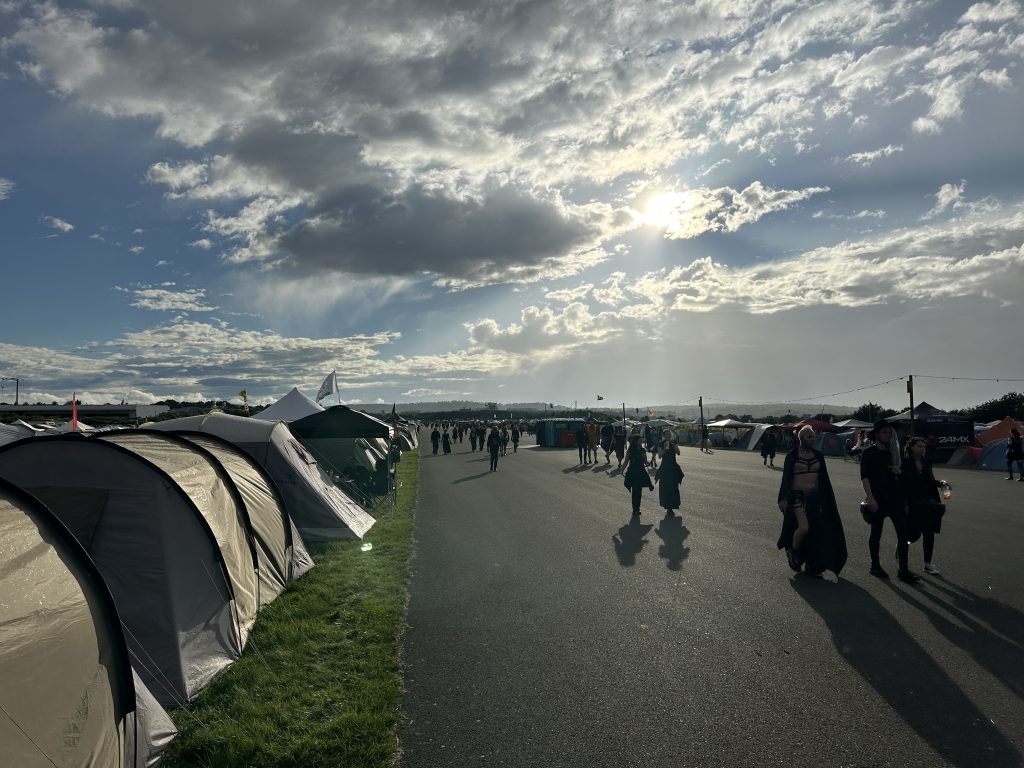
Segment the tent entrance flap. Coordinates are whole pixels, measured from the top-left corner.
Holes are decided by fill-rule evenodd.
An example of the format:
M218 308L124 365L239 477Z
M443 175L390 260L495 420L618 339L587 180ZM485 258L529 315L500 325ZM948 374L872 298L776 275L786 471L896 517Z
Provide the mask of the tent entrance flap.
M87 551L91 549L97 530L101 523L108 504L109 490L100 488L76 487L65 488L49 486L25 488L49 508L62 510L61 520L71 531Z

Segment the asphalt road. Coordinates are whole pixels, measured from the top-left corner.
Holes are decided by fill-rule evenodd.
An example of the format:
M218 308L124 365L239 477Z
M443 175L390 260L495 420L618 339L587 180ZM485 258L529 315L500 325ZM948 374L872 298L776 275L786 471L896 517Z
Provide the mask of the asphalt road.
M423 456L404 654L406 692L399 738L405 768L456 766L869 766L995 768L1024 765L1024 486L998 473L936 468L954 487L934 558L943 576L926 576L918 587L868 576L867 525L859 518L859 465L828 460L845 527L850 557L841 579L794 576L775 545L781 517L775 502L782 471L766 468L754 453L720 451L710 456L685 447L682 518L664 521L655 494L645 495L641 520L631 522L629 496L613 464L579 467L575 451L523 446L490 473L486 453L469 453L467 441L448 456ZM881 551L891 554L896 540L887 526ZM911 549L911 566L920 571L920 543Z

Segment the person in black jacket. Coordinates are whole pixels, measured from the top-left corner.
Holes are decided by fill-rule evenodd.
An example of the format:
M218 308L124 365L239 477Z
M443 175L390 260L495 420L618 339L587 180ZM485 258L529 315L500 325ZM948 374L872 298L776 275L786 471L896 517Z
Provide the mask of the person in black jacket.
M925 457L926 445L925 440L919 437L912 437L905 447L906 456L902 464L901 477L908 506L908 540L915 541L919 530L922 539L925 572L936 575L940 573L932 561L934 550L934 535L940 531L942 507L940 489L944 483L935 479L931 463Z
M1024 444L1020 431L1014 426L1008 438L1006 452L1006 459L1008 475L1006 480L1013 480L1013 464L1018 463L1019 475L1018 480L1024 482Z
M641 512L640 508L643 488L647 487L650 491L655 489L647 470L647 452L641 444L639 435L633 435L629 441L629 447L625 454L624 477L624 486L631 491L632 514L637 517Z
M430 437L432 446L432 450L433 456L437 454L441 438L441 434L435 425L432 431Z
M490 457L490 471L497 471L499 451L501 450L501 439L498 428L495 425L491 430L486 440L486 444Z
M920 577L910 572L908 565L908 544L905 490L901 481L902 467L898 439L892 425L883 420L875 424L871 434L874 444L865 450L861 458L860 473L871 520L871 531L869 539L869 551L871 559L870 574L879 578L888 578L888 573L881 567L879 551L885 517L891 518L897 537L896 553L899 565L898 578L909 583L917 582Z
M578 465L589 464L589 438L586 431L585 425L581 423L575 433L575 440L579 458Z
M798 571L803 567L806 573L817 577L826 570L831 570L838 576L845 564L848 556L844 530L823 454L813 447L815 434L812 426L806 425L798 432L798 443L785 457L782 479L778 496L778 505L783 514L783 524L777 547L785 550L791 570Z

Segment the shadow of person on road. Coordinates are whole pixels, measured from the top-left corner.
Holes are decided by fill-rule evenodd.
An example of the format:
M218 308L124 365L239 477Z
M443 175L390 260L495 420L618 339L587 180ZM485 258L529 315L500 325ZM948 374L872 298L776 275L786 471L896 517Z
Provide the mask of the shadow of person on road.
M680 517L676 516L666 516L660 522L655 532L662 540L658 553L660 557L666 560L667 567L671 570L680 570L682 560L686 558L690 551L688 547L684 547L683 543L690 532L684 525Z
M960 768L972 768L983 765L989 768L1008 768L1021 766L1021 755L1014 746L886 609L863 588L844 580L834 583L813 579L792 579L790 585L823 619L831 632L836 649L846 662L864 678L896 713L944 758Z
M929 587L936 587L952 600L948 603L926 590L916 591L912 594L893 588L902 599L922 612L939 632L951 642L969 653L979 665L986 669L1020 699L1024 699L1024 650L1020 645L1020 634L1024 629L1024 616L1019 611L996 601L980 597L959 586L956 590L944 588L935 582L928 581ZM951 615L964 626L960 626L916 597L925 598Z
M641 524L639 517L634 516L629 523L621 527L618 532L612 536L615 552L621 566L627 567L635 564L637 556L647 542L646 536L654 526L650 524Z
M587 471L591 468L586 464L578 464L563 469L562 472L565 474L575 474Z
M477 479L491 475L493 473L489 470L489 471L478 474L461 478L455 480L450 484L457 484Z

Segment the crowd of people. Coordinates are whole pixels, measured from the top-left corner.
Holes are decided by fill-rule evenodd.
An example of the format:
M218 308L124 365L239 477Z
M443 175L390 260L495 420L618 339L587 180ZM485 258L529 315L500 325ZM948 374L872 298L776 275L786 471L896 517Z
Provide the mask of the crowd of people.
M925 571L931 574L940 573L933 561L935 535L940 531L944 507L943 498L950 485L935 478L931 463L925 458L926 444L921 437L911 437L902 450L893 424L879 420L868 434L860 454L860 476L865 499L861 506L862 517L870 526L869 542L870 574L881 579L890 578L881 561L881 540L886 519L890 522L896 536L895 558L898 565L897 578L911 584L921 578L909 568L909 545L922 539ZM818 577L827 569L839 574L848 559L845 536L823 454L814 448L815 433L811 426L803 426L798 433L798 444L786 456L777 500L784 519L777 547L785 550L789 566L795 571Z
M911 437L902 448L892 423L879 420L870 431L864 430L856 446L864 497L860 512L870 527L868 545L871 575L881 579L890 578L881 562L881 538L888 519L896 537L897 578L911 584L920 578L909 566L909 545L921 539L925 573L940 573L934 562L935 535L940 532L948 483L936 479L922 437ZM777 546L785 552L791 570L819 578L828 569L839 575L848 557L844 530L823 453L814 447L816 434L812 426L804 425L796 434L796 445L785 454L777 504L784 518ZM658 502L667 517L674 517L681 506L681 484L685 474L679 462L680 447L673 430L644 424L627 429L623 424L582 422L574 435L579 465L598 464L602 452L605 464L610 466L613 456L630 496L633 517L640 516L644 489L653 492L658 483ZM486 451L490 458L490 471L497 471L499 458L517 452L523 434L532 434L529 423L512 421L490 424L477 421L430 423L432 454L451 454L453 444L469 440L471 452ZM1024 480L1024 452L1019 431L1014 430L1007 452L1008 479L1013 479L1012 462L1018 462ZM760 443L763 465L773 467L780 440L774 429L767 430ZM700 443L701 451L712 451L703 434Z

